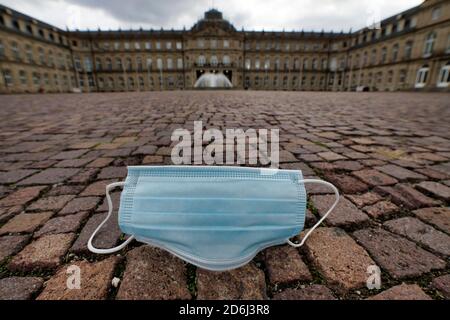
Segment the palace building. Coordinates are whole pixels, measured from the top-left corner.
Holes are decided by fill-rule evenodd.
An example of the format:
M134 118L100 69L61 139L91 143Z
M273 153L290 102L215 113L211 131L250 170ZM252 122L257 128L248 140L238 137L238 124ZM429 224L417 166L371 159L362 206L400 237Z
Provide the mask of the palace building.
M90 92L179 90L208 87L208 81L216 75L220 75L218 83L225 83L235 89L309 91L368 91L433 90L450 91L450 0L426 0L420 5L381 21L377 28L365 28L351 33L335 32L275 32L238 30L215 9L207 11L202 18L189 29L181 30L141 30L92 31L62 30L4 6L0 6L0 93ZM200 85L195 85L204 74Z

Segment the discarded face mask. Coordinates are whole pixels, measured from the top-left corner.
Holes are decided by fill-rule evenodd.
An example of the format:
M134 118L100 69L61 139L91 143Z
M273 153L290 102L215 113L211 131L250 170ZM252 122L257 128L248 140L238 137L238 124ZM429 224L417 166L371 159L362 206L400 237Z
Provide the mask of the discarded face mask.
M295 247L302 246L313 230L327 217L340 200L338 190L331 184L322 180L303 179L301 171L272 169L238 167L186 166L130 166L125 182L112 183L106 187L106 194L109 210L107 217L93 233L88 242L88 247L91 252L101 254L109 254L120 250L134 239L166 250L178 257L201 268L216 271L230 270L244 265L253 259L258 252L268 247L286 243ZM336 199L332 206L303 238L300 243L294 243L289 239L298 235L304 226L307 200L305 183L315 183L329 186L335 193ZM124 187L120 200L119 215L119 225L124 234L132 235L123 243L112 249L98 249L93 246L92 242L96 234L111 216L113 208L109 190L120 186Z

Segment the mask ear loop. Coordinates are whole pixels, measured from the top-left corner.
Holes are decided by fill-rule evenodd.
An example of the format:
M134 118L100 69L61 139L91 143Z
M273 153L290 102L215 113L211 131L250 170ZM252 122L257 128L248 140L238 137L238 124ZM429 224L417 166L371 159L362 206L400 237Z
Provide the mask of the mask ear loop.
M119 251L129 244L135 237L131 236L123 243L113 248L107 249L100 249L93 246L92 242L94 238L97 233L108 220L111 216L113 210L113 206L111 198L109 193L111 189L118 187L123 187L125 184L125 182L116 182L106 186L106 197L108 204L108 213L106 217L95 230L88 241L87 245L89 250L90 251L97 254L110 254Z
M339 197L340 197L338 189L332 184L328 182L322 180L312 179L307 179L303 180L301 180L297 181L300 183L302 182L306 184L307 183L313 183L325 185L329 187L334 191L336 198L335 202L333 204L330 208L322 217L307 233L303 238L300 243L294 243L288 239L287 243L293 247L297 248L303 246L303 245L312 232L322 223L333 210L335 208L339 201Z

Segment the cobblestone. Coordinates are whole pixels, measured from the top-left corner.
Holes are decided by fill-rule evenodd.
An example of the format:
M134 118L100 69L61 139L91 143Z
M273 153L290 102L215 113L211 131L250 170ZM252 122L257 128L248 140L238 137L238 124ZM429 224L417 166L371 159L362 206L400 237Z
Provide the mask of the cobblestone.
M411 285L406 284L402 284L391 288L381 293L369 298L369 300L432 300L419 286L415 284Z
M70 298L67 293L50 284L70 264L64 258L71 258L70 263L80 263L79 258L90 258L85 267L95 271L105 257L89 253L85 245L93 230L106 217L105 188L107 184L125 179L127 165L169 165L172 143L170 137L174 128L193 129L193 121L202 119L204 128L276 128L280 129L280 168L302 170L305 177L328 180L337 185L342 195L338 209L323 224L331 227L340 226L348 232L358 230L351 237L344 232L314 233L301 251L270 248L248 265L233 271L217 274L193 268L168 254L152 249L131 249L120 265L125 271L120 287L105 294L104 288L109 285L111 276L108 268L97 292L94 285L85 295L89 298L158 299L258 298L303 299L364 298L365 294L355 295L353 291L365 286L367 250L383 271L395 278L408 278L408 286L385 287L382 293L393 292L395 297L408 296L412 285L436 291L436 296L444 295L445 280L438 290L438 276L429 274L434 270L444 271L448 264L444 240L450 235L449 189L450 185L450 137L448 97L442 94L398 93L349 94L345 93L225 91L179 92L175 91L72 95L3 95L0 110L1 124L0 149L0 225L6 233L0 236L0 257L9 269L30 279L38 268L48 269L50 278L43 292L53 287L51 298ZM101 248L112 247L123 241L117 221L120 187L113 194L115 213L94 240L94 245ZM306 188L312 205L322 214L333 201L332 189L310 183ZM14 293L28 299L35 298L41 289L27 291L28 286L14 280L18 289ZM321 279L321 285L310 285L308 272ZM310 227L318 219L308 211L306 227ZM383 224L376 233L365 228ZM100 279L104 273L93 271L94 279ZM407 223L398 224L399 219L408 218ZM50 215L37 222L42 214ZM287 264L280 263L284 256ZM382 228L391 228L392 233Z
M33 295L41 289L43 284L43 279L36 277L12 277L8 278L0 279L0 300L27 300L31 299Z

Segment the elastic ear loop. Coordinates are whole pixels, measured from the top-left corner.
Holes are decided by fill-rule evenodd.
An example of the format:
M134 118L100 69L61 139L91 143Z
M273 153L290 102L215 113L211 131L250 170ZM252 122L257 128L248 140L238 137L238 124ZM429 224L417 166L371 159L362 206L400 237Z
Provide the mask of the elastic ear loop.
M113 210L113 206L111 198L109 193L111 189L118 187L123 187L125 184L125 182L115 182L117 183L112 183L106 186L106 197L108 204L108 213L106 217L95 230L88 241L88 249L92 252L98 254L110 254L119 251L129 244L135 237L131 236L123 243L118 246L108 249L100 249L93 246L92 242L94 238L97 233L108 220L111 215Z
M300 183L302 182L306 184L307 183L313 183L325 185L329 187L334 191L336 198L335 202L333 204L330 208L323 216L307 233L303 238L300 243L294 243L288 239L287 243L293 247L297 248L303 246L303 245L312 232L322 223L333 210L335 208L339 201L339 197L340 197L338 189L332 184L328 182L322 180L312 179L307 179L303 180L299 180L298 182Z

